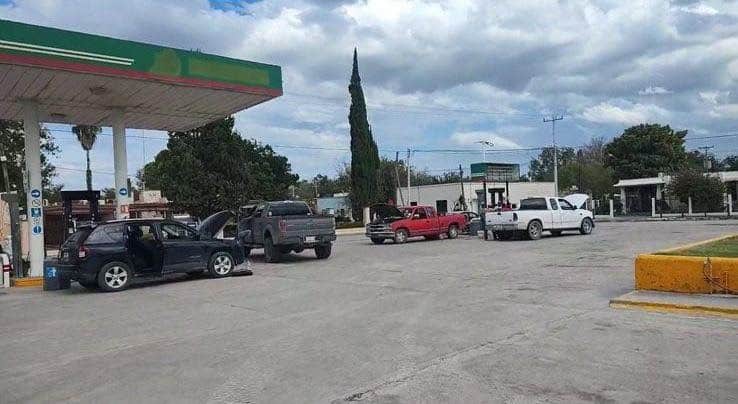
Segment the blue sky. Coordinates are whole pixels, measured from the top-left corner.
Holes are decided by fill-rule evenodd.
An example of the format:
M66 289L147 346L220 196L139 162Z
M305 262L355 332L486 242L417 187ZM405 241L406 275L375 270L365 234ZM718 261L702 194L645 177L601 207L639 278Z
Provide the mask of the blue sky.
M521 163L524 172L537 151L504 151L551 144L550 126L541 119L555 112L565 116L557 125L557 142L562 145L580 145L595 137L612 138L634 123L655 122L690 130L690 138L738 133L738 5L734 2L710 1L498 1L369 0L360 2L333 0L275 0L254 2L149 0L113 1L73 0L62 2L22 0L0 2L0 18L118 37L275 64L283 67L285 96L237 114L237 127L243 136L271 144L290 159L294 169L304 179L320 173L334 174L338 166L348 161L348 84L353 46L358 47L361 74L374 134L382 153L394 159L394 149L476 149L478 140L490 140L496 144L488 160ZM62 151L57 180L69 189L83 187L83 153L67 126L51 125ZM165 133L133 129L128 131L129 171L131 175L165 145ZM412 165L436 172L481 160L482 152L474 154L415 153ZM92 153L95 187L112 185L112 137L101 136ZM688 148L713 144L718 157L738 152L738 137L688 140Z

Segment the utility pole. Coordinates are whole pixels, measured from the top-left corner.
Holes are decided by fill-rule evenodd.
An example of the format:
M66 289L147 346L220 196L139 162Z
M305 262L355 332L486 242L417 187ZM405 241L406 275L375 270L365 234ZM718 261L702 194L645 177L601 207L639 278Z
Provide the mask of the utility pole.
M395 168L395 172L397 185L397 189L400 197L401 206L405 206L404 199L399 176L399 151L396 151ZM397 202L396 200L395 203Z
M486 153L487 147L494 147L494 143L492 141L486 140L482 140L475 142L481 144L483 147L483 162L487 162Z
M461 195L464 202L463 203L464 206L460 206L460 210L461 209L465 211L467 210L466 205L466 201L464 188L463 179L463 171L462 166L463 165L459 164L460 186L461 184Z
M0 165L2 169L3 178L4 184L4 192L10 192L10 187L9 178L6 165L8 160L3 148L1 144L0 147Z
M408 205L410 205L411 198L410 194L411 190L410 191L411 182L410 161L411 153L411 149L408 148L407 151L406 169L407 173L407 187Z
M712 168L711 166L711 162L709 158L708 151L709 150L714 148L714 144L710 146L706 146L698 147L698 149L703 151L703 166L705 170L705 172L710 172L708 171Z
M554 115L550 118L543 118L543 123L552 122L552 135L553 145L554 159L553 163L554 173L555 196L558 196L559 192L558 185L558 160L556 143L555 132L555 122L563 119L562 115Z

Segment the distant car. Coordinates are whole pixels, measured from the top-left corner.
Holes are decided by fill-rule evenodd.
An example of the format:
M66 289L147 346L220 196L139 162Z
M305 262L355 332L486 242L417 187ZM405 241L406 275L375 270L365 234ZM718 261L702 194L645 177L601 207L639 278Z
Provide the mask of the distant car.
M588 195L582 194L573 194L563 198L550 196L528 198L521 200L518 210L512 211L486 212L486 221L487 229L492 231L495 239L508 239L517 234L522 234L533 240L540 239L544 231L548 231L556 237L564 231L578 231L582 234L590 234L595 226L593 213L584 208Z
M455 214L460 214L465 216L466 220L466 226L462 229L462 233L467 234L476 234L475 230L481 230L481 226L480 217L478 213L471 211L456 211Z
M461 214L438 215L433 207L427 206L412 206L399 208L395 206L386 204L373 205L371 210L376 218L366 226L366 235L374 244L382 244L386 239L390 239L399 244L405 243L408 238L422 236L428 239L438 239L444 234L451 239L455 239L466 225L466 217Z
M107 291L120 291L126 289L135 277L157 277L171 273L197 274L206 271L213 277L224 277L247 269L242 247L234 240L215 239L214 235L223 227L222 218L215 215L202 222L198 231L179 222L162 219L135 219L112 221L78 229L62 244L57 266L62 275L78 282L86 288Z

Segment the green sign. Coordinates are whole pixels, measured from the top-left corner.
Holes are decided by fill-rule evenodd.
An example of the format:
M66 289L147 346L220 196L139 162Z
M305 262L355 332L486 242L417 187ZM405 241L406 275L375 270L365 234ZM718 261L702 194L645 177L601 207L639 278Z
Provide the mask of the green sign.
M489 182L518 182L520 179L520 171L519 164L503 163L473 163L470 170L472 179L477 180L485 180Z
M130 41L3 20L0 20L0 64L4 61L17 64L55 68L70 71L118 76L144 80L148 79L202 87L219 88L277 96L282 94L281 68L277 66L240 60L193 51L189 51Z

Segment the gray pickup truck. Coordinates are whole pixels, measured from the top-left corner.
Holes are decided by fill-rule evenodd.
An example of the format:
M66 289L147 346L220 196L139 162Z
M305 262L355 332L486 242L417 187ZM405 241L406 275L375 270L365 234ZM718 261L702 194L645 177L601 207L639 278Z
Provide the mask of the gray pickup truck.
M247 256L252 248L264 248L266 262L279 262L283 254L287 254L293 251L298 253L306 249L314 249L318 259L327 259L331 254L332 242L336 240L335 222L334 217L314 215L306 203L299 201L279 201L275 202L259 202L241 208L237 227L238 235Z

